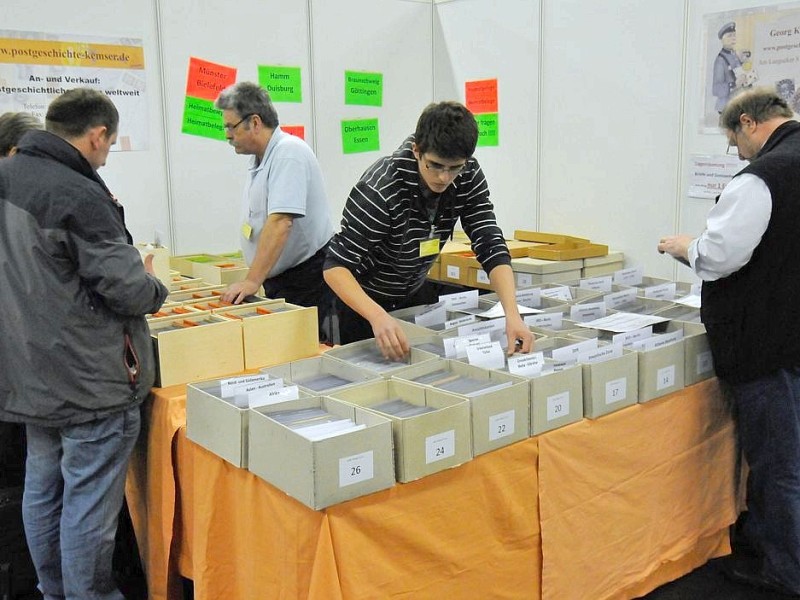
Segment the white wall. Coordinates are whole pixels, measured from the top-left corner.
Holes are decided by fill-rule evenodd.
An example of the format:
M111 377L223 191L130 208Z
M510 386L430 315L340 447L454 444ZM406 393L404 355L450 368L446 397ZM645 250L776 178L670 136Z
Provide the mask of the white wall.
M0 5L0 29L86 36L106 36L140 38L144 46L147 106L149 117L149 150L140 152L113 152L99 173L125 207L128 227L136 240L151 241L156 229L168 236L170 227L163 128L162 95L155 9L153 1L107 0L101 3L88 3L83 7L58 0L42 0L33 4L24 0L4 0ZM167 238L164 243L170 244L171 240Z
M413 128L420 111L430 100L464 99L464 81L497 77L499 88L500 146L476 151L490 183L499 223L509 233L518 228L566 232L590 238L625 252L629 264L641 264L649 275L692 279L689 271L655 252L656 240L666 232L699 233L712 202L686 198L688 161L692 153L722 154L725 142L722 134L700 134L697 125L702 82L703 14L782 3L763 0L664 0L658 3L627 0L337 0L243 0L235 5L189 0L113 0L79 5L43 0L33 10L23 0L6 0L0 7L3 28L73 34L141 37L144 41L150 117L150 150L115 154L101 173L126 205L130 228L137 239L151 239L153 228L175 233L168 242L176 253L230 250L238 248L238 203L247 160L223 143L180 133L189 56L238 67L240 79L255 80L257 64L301 66L303 74L303 104L277 104L282 123L302 124L324 170L335 223L352 185L373 160L392 151ZM349 69L384 73L384 105L378 108L343 105L343 71ZM379 117L381 151L344 156L341 149L341 119Z
M536 229L537 213L539 148L538 144L539 86L539 5L529 0L456 0L437 4L434 21L434 100L465 100L464 82L485 79L498 79L498 101L499 147L478 147L476 155L486 175L498 222L507 237L511 237L515 229Z

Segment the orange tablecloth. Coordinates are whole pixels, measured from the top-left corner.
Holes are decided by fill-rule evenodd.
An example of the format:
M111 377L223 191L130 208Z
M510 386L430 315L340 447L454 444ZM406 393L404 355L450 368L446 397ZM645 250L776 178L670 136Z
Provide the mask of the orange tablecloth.
M591 422L587 420L484 455L454 469L320 511L313 511L248 472L232 466L185 438L185 390L182 386L156 391L146 436L132 463L126 491L144 560L151 600L178 599L177 573L194 580L196 600L268 598L326 600L377 598L520 598L573 599L633 598L692 569L712 557L727 552L727 527L735 518L737 505L733 428L714 379L645 405L638 405Z

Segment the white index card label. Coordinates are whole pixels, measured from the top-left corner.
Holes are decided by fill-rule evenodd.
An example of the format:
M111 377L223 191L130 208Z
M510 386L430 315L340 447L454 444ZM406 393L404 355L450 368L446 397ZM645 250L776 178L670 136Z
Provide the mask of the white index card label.
M505 365L505 356L500 343L495 341L493 342L470 346L466 347L467 358L470 365L482 367L488 369L502 369Z
M656 390L659 391L666 389L675 385L675 365L671 365L657 370Z
M515 430L515 410L505 412L496 414L489 417L489 440L493 441L513 434Z
M425 438L426 464L428 464L454 456L455 452L455 430L449 430Z
M559 330L562 328L563 318L563 314L559 312L557 313L543 313L524 317L524 323L529 326L550 329Z
M570 394L568 390L548 397L546 398L547 414L547 421L551 421L560 418L562 418L569 415L569 406Z
M612 288L612 276L605 276L582 279L579 282L579 288L600 292L611 292Z
M485 271L481 269L478 269L476 275L476 282L486 285L490 285L490 281L489 277Z
M516 292L516 300L518 305L530 308L539 308L541 304L541 288L531 288L529 289L521 289Z
M674 300L677 292L677 284L674 282L669 282L644 288L644 294L645 298L665 300Z
M339 458L339 488L371 479L374 477L374 460L373 451L370 451L346 457Z
M627 393L627 378L621 378L609 381L605 385L606 391L606 396L605 401L607 405L625 400Z
M713 361L712 356L710 351L706 351L704 352L698 353L696 361L697 374L703 374L709 372L713 369Z
M415 324L425 327L441 324L445 322L447 315L446 307L444 302L438 302L428 306L422 311L414 317Z
M456 279L456 280L460 279L460 267L452 265L448 265L446 270L446 274L448 279Z
M517 287L521 288L526 287L530 287L533 283L533 278L532 274L523 272L515 272L516 276L516 281Z
M478 308L479 298L478 290L470 290L468 291L442 295L438 297L439 302L443 302L447 310L454 311L461 309Z
M541 289L541 296L548 298L561 300L569 302L573 300L572 294L570 288L567 286L558 286L553 288Z
M643 271L642 267L634 267L627 269L619 270L613 273L613 279L614 283L621 285L636 286L641 284L643 279Z
M509 373L516 375L533 377L541 373L545 363L543 355L543 352L532 352L534 353L516 355L508 358L508 367Z

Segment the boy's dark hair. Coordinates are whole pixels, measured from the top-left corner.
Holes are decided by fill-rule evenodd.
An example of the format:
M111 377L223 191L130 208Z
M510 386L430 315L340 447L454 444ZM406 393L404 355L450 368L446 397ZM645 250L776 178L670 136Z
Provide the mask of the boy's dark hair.
M466 159L472 156L477 145L478 133L477 124L473 115L467 108L458 102L450 101L437 102L427 106L419 117L415 133L415 143L419 153L431 152L445 159Z
M112 101L102 92L89 88L77 88L68 91L59 96L49 105L45 119L46 130L65 139L73 139L79 137L95 126L105 126L107 130L106 136L111 136L117 132L119 121L119 114Z

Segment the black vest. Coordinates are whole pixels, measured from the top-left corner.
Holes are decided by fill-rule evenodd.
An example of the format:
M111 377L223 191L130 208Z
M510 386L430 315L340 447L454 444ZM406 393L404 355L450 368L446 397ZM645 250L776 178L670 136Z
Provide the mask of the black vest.
M736 176L749 172L765 181L772 197L772 212L766 231L748 263L738 271L717 281L702 282L702 318L707 330L717 376L734 383L749 381L781 369L800 366L800 122L790 121L778 127L751 163Z

